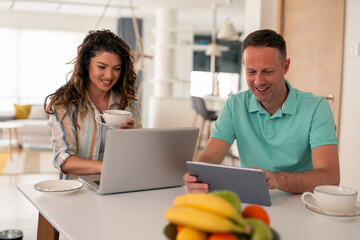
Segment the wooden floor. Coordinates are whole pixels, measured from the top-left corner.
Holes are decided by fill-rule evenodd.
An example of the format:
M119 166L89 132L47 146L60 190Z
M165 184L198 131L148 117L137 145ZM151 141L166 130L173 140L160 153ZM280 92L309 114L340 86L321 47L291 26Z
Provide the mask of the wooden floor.
M23 231L24 235L23 240L32 240L36 239L38 212L34 206L23 196L17 188L18 185L29 183L34 183L45 180L56 179L58 178L58 174L17 174L15 175L0 175L0 231L10 229L18 229Z
M53 163L53 155L52 151L48 150L24 149L19 150L21 151L15 151L10 155L7 149L6 150L0 149L0 173L5 175L10 174L17 174L40 173L54 173L58 171L53 167L52 161Z
M48 173L28 173L0 174L0 231L11 229L18 229L24 232L23 240L36 240L37 231L38 211L20 192L17 188L18 185L30 183L35 183L46 180L58 179L58 173L56 171ZM48 158L49 151L29 149L21 149L20 153L13 149L13 155L12 164L15 169L16 166L15 162L21 162L22 172L36 172L36 169L41 170L39 167L39 159L44 158ZM0 153L8 153L8 145L1 142L0 145ZM51 159L49 159L49 169L52 168L51 163Z

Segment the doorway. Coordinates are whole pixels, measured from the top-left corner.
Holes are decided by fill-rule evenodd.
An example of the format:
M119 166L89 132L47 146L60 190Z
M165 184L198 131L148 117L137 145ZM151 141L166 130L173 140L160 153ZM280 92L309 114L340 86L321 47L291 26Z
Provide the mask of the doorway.
M301 90L311 92L319 96L324 96L328 101L333 112L338 135L339 131L342 74L343 54L344 23L345 11L345 0L278 0L278 16L277 31L285 38L287 45L287 52L291 62L290 68L286 78L292 86Z

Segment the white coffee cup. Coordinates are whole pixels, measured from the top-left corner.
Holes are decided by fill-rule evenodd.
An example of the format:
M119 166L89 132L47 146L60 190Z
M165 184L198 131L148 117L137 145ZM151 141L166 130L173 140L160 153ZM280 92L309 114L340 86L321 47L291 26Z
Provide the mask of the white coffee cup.
M95 120L99 123L111 127L109 128L117 129L121 127L124 123L127 123L128 119L130 119L132 115L131 112L123 110L118 110L115 109L111 110L105 110L104 109L103 114L98 114L95 116ZM103 117L105 123L102 122L100 117Z
M340 215L344 215L355 206L358 192L351 188L342 186L328 185L322 185L314 188L313 193L309 192L304 192L302 195L302 201L307 205L319 211L320 210L327 214ZM310 202L307 199L307 195L314 199L316 204L314 204L314 201Z

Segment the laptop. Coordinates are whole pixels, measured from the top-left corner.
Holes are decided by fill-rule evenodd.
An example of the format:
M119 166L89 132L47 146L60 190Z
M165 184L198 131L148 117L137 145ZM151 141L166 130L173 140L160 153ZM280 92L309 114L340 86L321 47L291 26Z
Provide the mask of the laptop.
M240 198L241 202L251 204L256 204L266 206L270 206L271 204L268 187L264 171L262 170L250 168L243 168L220 165L188 161L186 164L189 171L190 175L197 176L199 182L203 182L209 184L209 191L218 190L227 190L234 191Z
M199 130L198 128L188 127L190 128L157 128L111 130L107 131L102 170L102 173L95 175L85 175L79 176L79 179L99 194L107 194L174 187L184 185L183 176L187 171L186 165L186 161L191 161L193 157Z

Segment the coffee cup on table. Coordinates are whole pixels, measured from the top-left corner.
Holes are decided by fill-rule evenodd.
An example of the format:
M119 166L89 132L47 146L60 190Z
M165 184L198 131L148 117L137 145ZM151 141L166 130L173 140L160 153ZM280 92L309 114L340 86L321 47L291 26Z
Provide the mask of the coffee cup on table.
M350 211L354 207L356 203L358 192L354 189L348 187L331 185L322 185L314 188L313 193L309 192L304 192L302 195L302 200L307 206L311 207L316 210L321 211L327 214L339 215L343 215ZM309 197L313 199L313 201L309 201Z
M95 116L95 120L99 123L107 126L111 128L116 129L120 128L124 123L127 123L128 119L130 119L132 115L131 112L123 110L118 110L115 109L111 110L105 110L104 109L103 114L98 114ZM104 119L105 123L102 122L101 117Z

